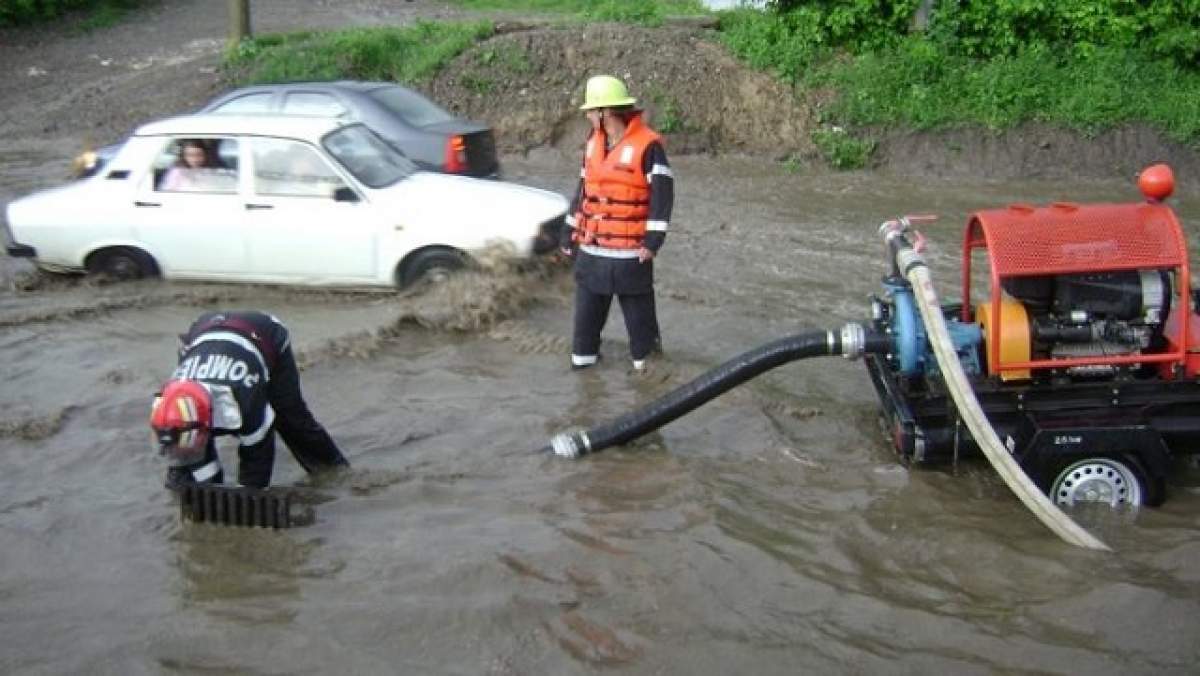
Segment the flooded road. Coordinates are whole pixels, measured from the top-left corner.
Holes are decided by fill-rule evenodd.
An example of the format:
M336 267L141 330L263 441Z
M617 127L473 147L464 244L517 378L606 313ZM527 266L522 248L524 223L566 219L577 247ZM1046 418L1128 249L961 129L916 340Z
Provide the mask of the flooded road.
M789 333L864 320L884 267L876 225L900 213L937 212L943 219L927 229L935 281L945 296L957 296L959 238L968 211L1019 201L1134 199L1132 180L1071 183L943 181L866 174L793 173L747 158L677 157L677 214L660 260L658 295L666 354L646 375L629 373L619 310L609 320L600 367L579 373L568 369L571 284L566 270L551 267L470 275L420 294L351 294L262 287L151 282L108 285L32 278L22 262L5 259L0 306L0 669L7 673L161 673L165 672L517 674L628 673L1193 673L1200 654L1200 480L1191 472L1173 485L1165 507L1093 523L1116 553L1090 553L1061 543L1030 516L981 460L935 471L900 466L877 424L877 403L862 364L833 358L790 365L750 382L634 444L571 462L532 453L557 432L620 415L744 350ZM174 364L175 337L199 312L215 308L256 308L275 313L291 327L308 402L354 463L351 474L314 485L286 452L279 452L275 481L314 492L316 523L284 532L180 524L146 427L150 397ZM55 182L66 152L29 147L0 166L0 200ZM547 151L504 160L508 179L566 192L577 160ZM1200 204L1194 187L1174 204L1194 240Z

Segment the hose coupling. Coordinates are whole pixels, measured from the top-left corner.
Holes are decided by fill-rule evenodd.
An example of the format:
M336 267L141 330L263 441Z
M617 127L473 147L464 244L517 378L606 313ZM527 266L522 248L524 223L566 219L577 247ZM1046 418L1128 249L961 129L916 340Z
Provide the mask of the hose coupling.
M841 330L841 353L843 357L849 360L854 360L860 357L864 352L865 345L866 341L865 330L860 324L851 322L843 326Z
M550 445L555 455L570 459L574 459L591 451L591 444L585 431L575 431L573 432L564 432L554 436L551 440Z
M901 274L907 278L908 274L913 268L920 267L927 267L924 257L920 252L912 248L904 248L896 253L896 265Z

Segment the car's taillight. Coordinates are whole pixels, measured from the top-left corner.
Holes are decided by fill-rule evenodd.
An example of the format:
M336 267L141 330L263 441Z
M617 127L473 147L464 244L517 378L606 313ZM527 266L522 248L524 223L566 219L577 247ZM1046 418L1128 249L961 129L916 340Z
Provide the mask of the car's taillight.
M444 170L450 173L459 173L464 172L468 168L467 159L466 143L464 137L460 135L455 135L448 139L446 147L445 163Z

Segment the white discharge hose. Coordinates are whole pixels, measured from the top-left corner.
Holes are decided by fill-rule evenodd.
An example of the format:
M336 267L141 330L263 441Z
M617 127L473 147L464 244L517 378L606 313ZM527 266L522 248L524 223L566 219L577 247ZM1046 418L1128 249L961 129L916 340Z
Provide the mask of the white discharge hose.
M910 230L907 217L882 224L880 230L890 250L894 252L896 267L911 285L927 334L943 377L961 418L995 470L1026 507L1045 525L1067 543L1090 549L1111 551L1110 547L1081 527L1051 501L1030 479L1011 456L988 421L963 370L947 328L928 268L921 253L913 249L904 236Z

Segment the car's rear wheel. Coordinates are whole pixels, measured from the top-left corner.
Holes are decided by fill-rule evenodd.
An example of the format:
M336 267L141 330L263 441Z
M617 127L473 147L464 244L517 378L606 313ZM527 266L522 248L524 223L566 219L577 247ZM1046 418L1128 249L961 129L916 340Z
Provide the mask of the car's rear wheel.
M1067 508L1083 504L1107 504L1115 508L1134 508L1144 505L1160 505L1165 496L1165 488L1162 482L1151 480L1141 465L1133 458L1122 456L1096 456L1076 459L1060 464L1048 491L1049 497L1058 507Z
M457 272L466 267L468 260L465 254L451 248L436 247L422 250L410 255L402 264L397 274L397 280L400 288L407 288L419 283L441 283Z
M144 278L157 275L159 271L154 259L144 251L131 247L116 247L96 252L89 257L86 267L90 273L106 279L124 281Z

